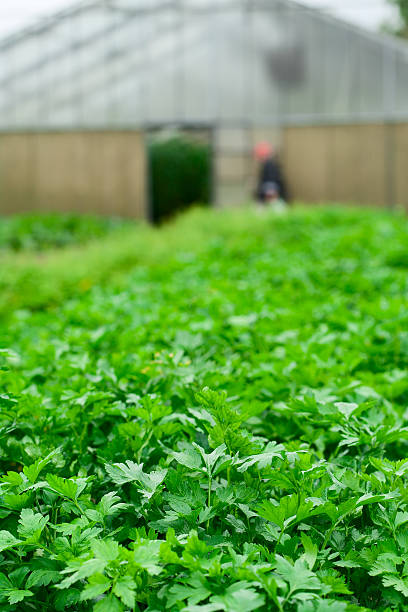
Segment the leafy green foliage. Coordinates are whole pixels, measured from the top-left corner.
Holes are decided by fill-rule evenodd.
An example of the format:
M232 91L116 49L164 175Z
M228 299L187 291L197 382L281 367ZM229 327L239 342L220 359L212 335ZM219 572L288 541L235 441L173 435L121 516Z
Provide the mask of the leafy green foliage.
M150 176L150 191L152 215L154 221L158 222L164 220L194 204L206 204L210 202L211 176L211 159L209 146L203 142L182 136L173 136L169 138L152 140L149 146Z
M406 219L368 210L295 210L285 217L241 211L227 212L195 211L168 228L146 231L151 250L126 275L60 300L59 307L16 309L0 327L0 508L0 609L8 611L130 611L319 612L408 611L408 398L407 273L405 265L408 224ZM135 246L130 240L121 253Z
M401 24L399 28L394 32L398 35L407 38L408 36L408 0L388 0L390 4L394 5L397 9L399 14Z
M25 250L42 251L52 248L69 246L76 243L80 243L103 236L109 231L123 226L125 222L119 219L99 217L90 215L60 214L43 213L45 214L25 214L6 217L0 217L0 249L11 249L15 251Z

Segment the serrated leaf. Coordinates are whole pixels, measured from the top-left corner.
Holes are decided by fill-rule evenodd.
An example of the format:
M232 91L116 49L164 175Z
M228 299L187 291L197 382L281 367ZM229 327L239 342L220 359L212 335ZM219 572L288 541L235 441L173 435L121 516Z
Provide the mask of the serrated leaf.
M185 584L174 584L169 590L169 595L167 599L167 606L170 608L174 606L177 602L182 602L188 599L189 606L195 605L204 600L211 594L211 590L203 583L201 574L197 572L190 577L186 579Z
M104 516L102 513L97 510L93 509L88 509L84 511L86 516L90 521L97 522L103 522Z
M51 570L47 570L39 569L33 571L28 578L26 584L26 588L30 589L31 587L36 586L47 586L53 582L55 582L59 579L60 575L59 571Z
M12 548L18 545L23 541L16 538L9 532L5 530L1 530L0 533L0 552Z
M169 499L169 504L172 510L174 510L174 511L182 516L187 516L191 514L192 510L191 506L187 503L181 500L177 499Z
M140 482L140 479L143 478L143 464L137 464L131 461L127 461L126 464L122 463L116 463L112 465L105 464L105 469L112 480L117 484L122 485L131 482Z
M127 508L129 506L121 501L120 497L113 491L104 495L98 505L98 510L104 517L111 516Z
M0 480L2 483L6 483L17 487L23 484L24 482L23 478L21 474L21 473L13 471L8 471L5 475L1 476Z
M408 522L408 512L397 512L395 520L395 527L396 529L404 525Z
M162 541L158 540L145 540L140 542L135 542L134 547L134 562L142 568L152 575L157 575L162 572L162 568L159 564L160 552Z
M101 574L95 574L89 577L89 582L81 593L80 600L83 601L94 599L105 593L111 586L111 581L105 575Z
M276 555L276 571L289 585L291 591L319 592L321 588L321 584L317 576L310 571L303 560L299 559L293 564L279 555Z
M382 580L384 587L392 587L406 597L408 597L408 578L401 578L397 576L389 575L385 575Z
M203 460L208 472L212 472L218 460L225 455L226 448L226 444L221 444L210 453L206 453L202 447L195 443L193 443L193 447L199 452ZM230 459L227 456L226 459Z
M120 463L112 464L114 465L105 464L105 468L110 477L115 483L120 485L131 482L139 483L139 487L146 498L149 499L153 496L159 486L163 481L167 473L167 469L159 469L148 474L143 471L143 464L137 464L128 460L126 464Z
M186 467L193 470L202 470L203 466L203 462L199 452L198 452L192 447L180 452L172 452L171 455L177 462Z
M22 601L27 597L33 596L33 595L32 591L23 589L21 590L17 589L13 589L13 590L8 591L7 595L9 603L13 605Z
M302 544L305 550L305 552L303 556L310 570L312 571L317 558L318 548L317 546L307 534L303 533L302 532L301 537Z
M299 506L299 499L298 495L294 494L289 496L285 496L280 499L279 503L265 500L257 507L257 511L260 516L277 525L281 529L283 529L288 519L295 519Z
M225 519L227 523L228 523L232 526L234 531L237 533L244 533L248 530L247 529L243 521L230 514L228 514Z
M95 604L93 608L93 612L122 612L123 606L120 600L115 596L115 595L111 594L106 597L100 601Z
M369 572L369 575L373 576L390 573L391 574L397 573L397 564L401 563L402 559L396 555L389 553L383 553L378 556L375 562Z
M50 453L43 459L39 459L34 463L29 466L24 466L23 471L26 476L31 483L35 483L38 477L41 472L51 461L60 451L60 449L56 449Z
M49 516L44 516L39 513L35 513L31 508L26 508L21 511L19 520L19 524L17 530L19 535L27 540L33 539L34 540L38 540L39 536L49 520Z
M56 610L60 612L64 612L66 608L74 606L79 602L80 598L80 591L76 589L67 589L58 593L55 599L55 606Z
M264 452L254 455L252 455L246 458L241 460L241 465L237 468L240 473L245 472L251 467L255 465L260 469L263 469L271 465L274 459L278 458L282 459L282 456L285 450L284 446L275 442L269 442L266 446Z
M53 474L48 474L46 478L47 483L53 491L66 498L72 500L76 500L85 488L87 483L85 479L80 479L72 480L74 479L63 478Z
M5 506L15 511L19 511L29 505L31 501L31 494L27 492L28 493L14 494L8 493L3 496L3 501Z
M116 583L113 589L113 593L120 599L125 606L132 608L134 608L135 604L135 592L136 586L134 580L129 576L122 576Z
M338 402L334 404L339 411L340 412L345 416L346 420L349 420L350 416L359 408L358 404L354 403Z
M88 578L94 574L102 574L106 567L107 563L104 559L98 558L94 558L84 561L78 568L78 562L72 567L68 567L61 572L63 574L71 574L62 580L56 587L60 589L66 589L72 586L76 582L85 578Z
M94 540L91 545L94 554L96 558L108 563L118 558L119 552L119 545L116 541L112 540Z
M264 605L265 600L265 596L259 593L254 589L252 584L247 582L237 582L226 589L225 593L221 595L215 595L210 598L210 602L221 606L221 609L227 612L235 612L239 610L241 612L250 612L259 608Z
M357 507L371 504L386 501L395 499L400 497L400 493L396 491L384 494L380 494L374 495L369 493L362 496L357 500L356 505Z

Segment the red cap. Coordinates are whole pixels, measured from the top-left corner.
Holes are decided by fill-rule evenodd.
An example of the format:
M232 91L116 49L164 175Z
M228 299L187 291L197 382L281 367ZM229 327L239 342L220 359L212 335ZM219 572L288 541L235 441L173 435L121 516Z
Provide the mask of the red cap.
M269 143L265 142L259 142L254 148L254 155L256 159L261 160L265 159L269 157L273 154L273 148Z

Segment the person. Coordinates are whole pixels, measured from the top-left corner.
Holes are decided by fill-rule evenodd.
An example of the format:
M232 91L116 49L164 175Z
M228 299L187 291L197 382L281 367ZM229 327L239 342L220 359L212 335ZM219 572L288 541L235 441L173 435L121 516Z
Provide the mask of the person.
M282 207L287 204L288 198L287 188L285 180L279 164L276 158L276 154L274 148L268 143L262 142L257 144L254 150L255 159L260 163L260 169L256 194L256 199L260 204L265 205L272 203L278 204Z

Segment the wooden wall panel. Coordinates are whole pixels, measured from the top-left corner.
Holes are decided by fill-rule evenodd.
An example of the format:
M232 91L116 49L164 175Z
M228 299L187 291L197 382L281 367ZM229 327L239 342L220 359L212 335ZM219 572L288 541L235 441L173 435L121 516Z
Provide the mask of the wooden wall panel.
M8 136L2 143L0 140L0 212L10 213L14 211L19 212L31 211L34 197L34 184L33 180L34 164L35 142L24 134L13 134Z
M30 210L65 212L71 211L143 218L147 216L146 186L146 161L143 135L139 132L77 132L10 134L0 134L0 213L14 213Z
M392 165L395 171L394 178L394 198L396 203L408 209L408 124L396 124L394 127L393 133L390 139L390 151L393 151Z
M365 125L340 125L292 127L284 129L284 165L291 193L294 199L314 202L331 201L336 202L386 206L390 201L394 169L389 159L389 126L382 124L369 124Z
M332 126L327 128L333 135L331 164L332 186L331 200L371 205L385 205L387 197L386 188L385 139L385 125L372 125Z
M384 125L371 124L373 125L359 126L362 134L361 139L363 145L360 149L361 153L360 162L360 179L361 181L359 202L367 205L386 206L390 204L389 197L389 182L393 176L388 174L390 170L387 159L388 154L387 149L387 133L388 127Z
M291 198L297 200L316 202L323 202L331 200L331 164L332 132L325 127L289 127L284 130L283 141L283 165Z

